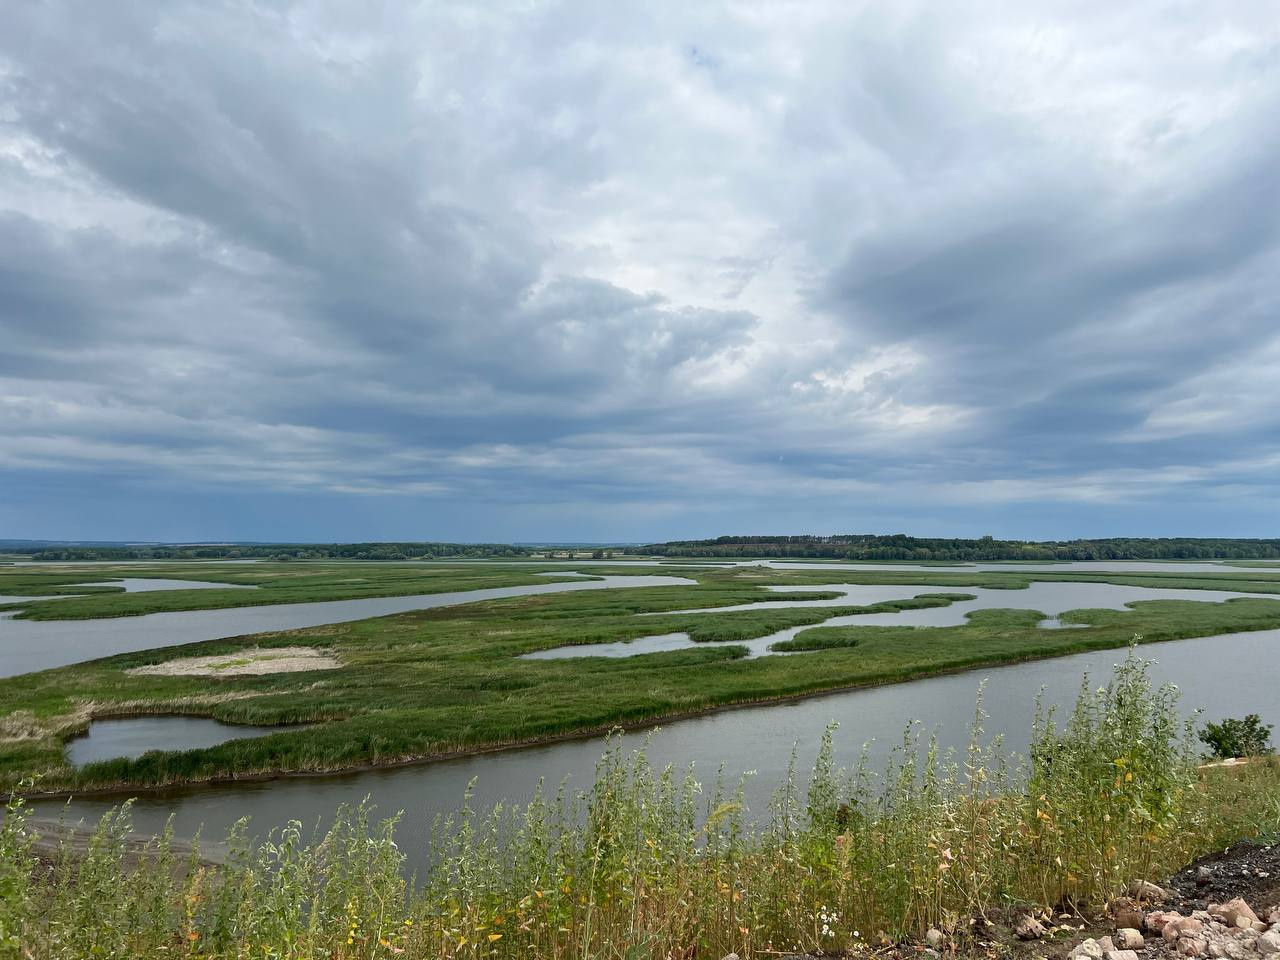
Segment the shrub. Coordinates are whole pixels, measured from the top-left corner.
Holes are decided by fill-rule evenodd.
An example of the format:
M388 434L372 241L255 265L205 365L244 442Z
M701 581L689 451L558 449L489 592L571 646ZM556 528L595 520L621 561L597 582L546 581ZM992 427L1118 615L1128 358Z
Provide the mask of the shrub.
M1198 733L1199 739L1209 746L1212 756L1220 758L1251 757L1272 754L1273 750L1270 741L1272 725L1262 723L1258 714L1248 714L1243 719L1228 718L1219 723L1208 722Z

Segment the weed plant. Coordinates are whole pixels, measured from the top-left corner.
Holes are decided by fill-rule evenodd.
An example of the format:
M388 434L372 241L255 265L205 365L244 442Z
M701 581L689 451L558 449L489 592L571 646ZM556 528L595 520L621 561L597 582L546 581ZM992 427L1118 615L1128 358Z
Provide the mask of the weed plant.
M1073 712L1061 718L1038 713L1028 759L1013 757L983 735L979 706L968 751L948 757L909 730L886 771L836 769L830 729L807 779L792 773L778 789L769 811L747 812L740 789L719 777L705 790L690 773L654 769L641 753L626 757L616 745L601 759L592 790L479 813L469 809L435 824L431 870L422 878L405 878L393 820L372 824L364 807L341 811L325 834L308 840L296 822L262 842L250 842L247 823L233 831L228 862L212 868L162 835L140 852L130 847L128 806L107 815L86 842L58 841L42 860L21 801L12 800L0 833L0 956L39 958L265 957L270 958L531 958L602 960L770 956L776 951L838 951L921 934L931 925L960 930L975 916L1011 906L1072 911L1096 906L1135 878L1159 878L1196 856L1240 838L1280 832L1280 768L1258 763L1233 773L1198 771L1189 726L1179 713L1176 689L1153 687L1146 664L1131 652L1104 687L1083 684Z

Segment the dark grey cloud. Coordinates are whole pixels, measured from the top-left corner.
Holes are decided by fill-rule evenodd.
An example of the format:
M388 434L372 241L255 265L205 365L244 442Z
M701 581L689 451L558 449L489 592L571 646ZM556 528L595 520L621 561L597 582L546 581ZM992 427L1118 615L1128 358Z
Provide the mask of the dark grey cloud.
M172 504L220 503L219 529L259 522L262 504L283 495L343 506L389 537L397 517L425 534L550 536L558 528L633 537L803 523L814 529L1010 519L1032 533L1073 533L1085 517L1123 510L1174 531L1198 502L1203 517L1242 523L1274 506L1280 420L1270 394L1280 375L1275 109L1280 103L1280 37L1264 3L1219 11L1045 3L1004 10L907 4L617 8L577 3L406 6L375 11L310 4L88 4L66 0L10 10L0 47L0 473L13 495L0 508L0 523L50 516L79 483Z

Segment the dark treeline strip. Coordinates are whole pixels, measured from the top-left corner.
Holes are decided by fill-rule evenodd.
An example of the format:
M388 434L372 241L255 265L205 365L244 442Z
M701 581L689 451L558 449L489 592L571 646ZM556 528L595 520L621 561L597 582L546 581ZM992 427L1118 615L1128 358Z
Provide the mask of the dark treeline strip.
M673 541L645 546L639 552L671 557L779 557L857 560L975 561L1202 560L1219 559L1280 559L1280 539L1176 538L1115 538L1088 540L1040 541L998 540L988 536L977 539L918 538L901 534L889 535L851 534L827 536L728 536L707 540Z
M389 543L318 544L161 544L106 546L40 546L29 549L10 548L11 553L29 556L33 561L50 561L206 560L216 559L325 560L375 560L390 561L444 558L519 558L532 556L532 548L501 544L478 544L393 542Z

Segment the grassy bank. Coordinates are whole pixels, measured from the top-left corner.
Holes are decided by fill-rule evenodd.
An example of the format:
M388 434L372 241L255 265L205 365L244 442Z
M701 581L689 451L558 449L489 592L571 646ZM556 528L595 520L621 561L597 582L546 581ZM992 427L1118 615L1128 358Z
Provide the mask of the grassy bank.
M294 958L522 958L623 960L719 958L733 950L746 960L791 950L838 952L923 933L928 926L964 929L973 915L1014 905L1059 911L1094 908L1135 878L1159 879L1188 860L1244 836L1280 836L1280 768L1267 764L1201 775L1172 689L1153 690L1142 663L1130 657L1103 690L1084 687L1074 712L1058 724L1038 720L1029 762L1007 756L977 734L963 756L945 758L909 739L887 771L833 769L829 741L802 789L793 780L780 785L770 811L744 811L733 784L702 787L690 778L612 753L604 758L589 793L440 822L434 833L434 868L414 885L405 880L392 823L370 824L361 810L345 811L325 836L309 839L299 823L255 846L233 835L228 866L209 870L174 853L163 838L141 864L126 852L127 811L105 818L93 840L39 864L19 804L0 828L0 951L31 958L285 957Z

